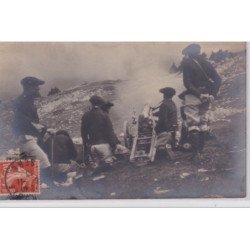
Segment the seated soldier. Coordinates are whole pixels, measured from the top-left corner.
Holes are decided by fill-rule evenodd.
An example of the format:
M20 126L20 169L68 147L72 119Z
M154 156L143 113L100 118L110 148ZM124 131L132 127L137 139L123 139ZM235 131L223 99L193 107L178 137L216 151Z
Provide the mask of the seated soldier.
M48 156L50 161L57 164L64 163L66 164L71 162L71 161L76 159L77 155L77 151L76 150L73 142L70 136L67 131L63 130L58 130L53 136L49 136L46 140L44 144L44 149ZM52 143L53 145L53 160L52 157ZM53 139L53 144L52 142Z
M173 145L176 138L175 137L176 132L178 127L177 120L177 109L175 104L172 99L172 98L176 93L175 89L168 87L159 90L163 94L164 98L159 108L158 112L153 115L155 115L159 117L159 119L155 129L157 134L157 140L156 147L159 149L165 149L170 159L173 160L175 155L174 154L172 150L172 145Z
M46 133L44 137L43 149L44 149L48 156L50 161L53 165L52 170L54 182L54 185L67 187L73 184L73 180L82 177L83 168L76 162L77 152L74 144L68 132L63 130L59 130L53 135L48 134ZM65 180L66 177L66 181L59 183L58 181Z

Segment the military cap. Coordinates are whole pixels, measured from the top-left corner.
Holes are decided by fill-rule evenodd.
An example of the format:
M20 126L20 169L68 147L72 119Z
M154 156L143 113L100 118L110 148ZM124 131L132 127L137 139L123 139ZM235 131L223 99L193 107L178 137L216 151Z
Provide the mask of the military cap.
M89 100L92 105L97 106L102 106L106 103L102 97L95 95L93 95Z
M108 101L109 102L107 102L102 106L105 107L110 108L114 106L114 104L113 103Z
M175 95L176 93L175 89L170 87L167 87L160 89L159 92L162 93L167 96L171 97Z
M44 81L43 81L35 77L26 77L21 80L21 84L24 86L31 86L38 85L42 85L46 82Z
M200 54L200 52L201 48L199 44L193 44L195 43L191 44L186 47L182 50L182 54L185 55L196 55Z

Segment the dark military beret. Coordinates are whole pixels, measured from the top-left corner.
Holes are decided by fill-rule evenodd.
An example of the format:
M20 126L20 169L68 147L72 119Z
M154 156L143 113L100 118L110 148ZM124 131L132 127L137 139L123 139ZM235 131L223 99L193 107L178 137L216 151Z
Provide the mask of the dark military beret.
M200 54L200 52L201 48L199 44L191 44L189 45L185 48L182 50L182 54L185 55L196 55Z
M95 95L93 96L89 99L89 100L92 105L97 106L102 106L106 103L102 97Z
M44 81L43 81L35 77L26 77L21 80L21 84L24 86L31 86L38 85L42 85L46 82Z
M170 87L166 87L161 89L160 88L159 92L164 94L165 95L170 96L171 97L175 95L176 93L175 89Z

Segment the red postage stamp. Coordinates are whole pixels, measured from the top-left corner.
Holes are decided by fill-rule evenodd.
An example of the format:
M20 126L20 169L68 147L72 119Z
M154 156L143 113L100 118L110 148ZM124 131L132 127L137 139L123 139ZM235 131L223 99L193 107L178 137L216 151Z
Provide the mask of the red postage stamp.
M40 176L39 161L29 160L22 160L18 161L0 161L0 195L23 195L40 194Z

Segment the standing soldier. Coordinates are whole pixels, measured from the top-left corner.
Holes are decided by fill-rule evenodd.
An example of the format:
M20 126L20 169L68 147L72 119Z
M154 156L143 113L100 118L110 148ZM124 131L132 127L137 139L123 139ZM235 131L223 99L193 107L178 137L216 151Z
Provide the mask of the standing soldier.
M116 148L118 143L117 138L114 132L112 124L108 114L101 109L102 106L106 104L104 100L101 97L94 95L89 100L92 105L92 109L84 114L82 118L81 131L82 140L83 140L84 151L90 149L91 155L96 165L96 167L100 168L112 165L114 158L114 152Z
M184 100L184 113L186 118L186 122L188 129L189 136L193 149L193 154L192 159L199 162L201 158L201 154L205 143L205 134L209 131L208 122L209 120L208 111L210 108L211 103L217 95L222 80L214 68L200 53L200 45L196 44L192 44L183 49L182 53L184 57L181 63L181 68L183 72L183 82L186 89L179 97Z
M40 162L42 178L46 177L48 174L49 168L51 165L47 155L38 144L39 140L41 140L46 131L45 127L39 123L39 119L36 106L35 105L35 99L40 97L39 86L44 84L45 82L34 77L26 77L20 81L23 88L23 93L13 101L14 113L13 129L15 134L17 137L20 144L20 152L28 157L32 159L39 160Z
M177 109L175 104L172 99L173 97L176 93L175 89L174 89L170 87L165 87L167 88L160 89L160 91L163 95L164 98L161 105L160 104L159 111L155 113L154 114L154 115L159 117L159 119L155 129L157 134L157 142L156 146L158 149L162 148L166 149L167 152L170 159L173 160L174 158L174 154L172 150L172 146L177 138L176 137L176 132L178 127L177 120Z

